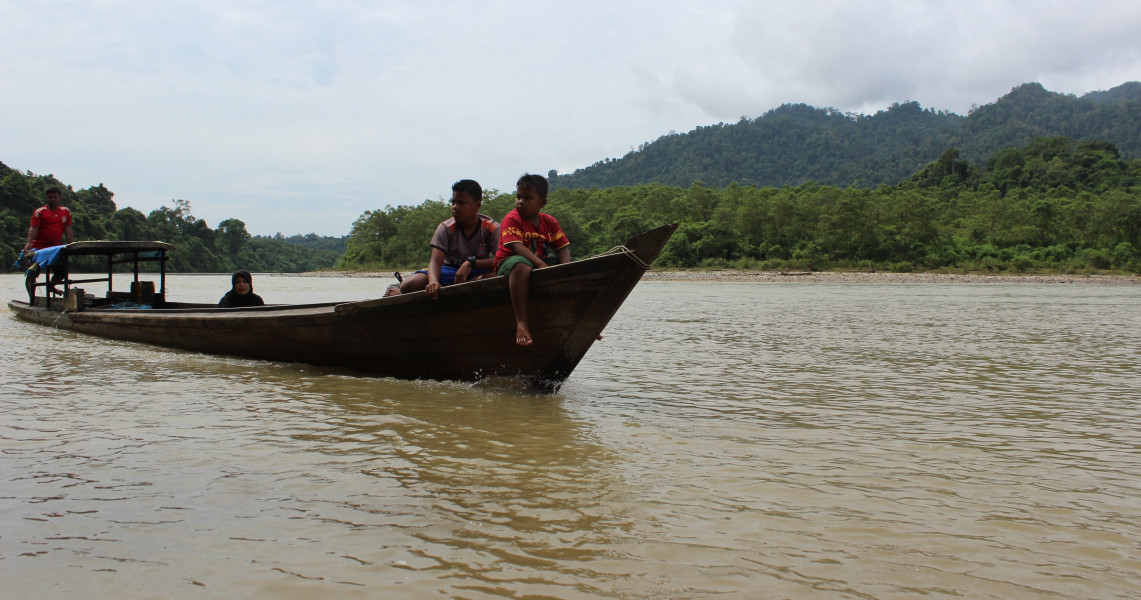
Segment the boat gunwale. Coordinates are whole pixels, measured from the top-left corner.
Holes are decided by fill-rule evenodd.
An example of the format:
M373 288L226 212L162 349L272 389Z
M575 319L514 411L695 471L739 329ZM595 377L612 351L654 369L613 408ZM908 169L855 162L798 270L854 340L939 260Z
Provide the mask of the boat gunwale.
M173 303L172 307L143 308L103 306L65 310L64 303L48 298L45 304L12 300L7 304L17 318L84 334L210 354L341 367L369 375L408 379L477 380L490 375L522 377L546 392L556 391L597 339L677 228L675 223L643 232L602 254L532 272L530 310L553 311L545 339L526 349L499 340L483 348L488 352L440 353L444 330L453 334L457 323L475 315L480 337L514 328L507 277L493 277L445 287L431 300L425 291L363 300L225 308L203 303Z

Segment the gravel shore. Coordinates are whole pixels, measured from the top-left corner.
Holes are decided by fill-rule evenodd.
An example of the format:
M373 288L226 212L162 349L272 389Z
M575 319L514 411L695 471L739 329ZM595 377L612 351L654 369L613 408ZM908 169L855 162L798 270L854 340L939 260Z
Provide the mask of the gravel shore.
M643 276L643 280L652 281L762 282L839 283L1013 283L1104 284L1141 285L1141 277L1134 275L996 275L974 274L918 273L853 272L781 272L734 270L650 270ZM390 272L323 271L294 274L280 274L287 276L314 277L353 277L394 279Z
M1075 275L1063 274L1041 275L999 275L977 274L915 273L863 272L774 272L723 270L707 271L679 271L664 270L646 272L643 280L678 281L717 281L841 283L1032 283L1093 284L1141 284L1141 277L1134 275Z

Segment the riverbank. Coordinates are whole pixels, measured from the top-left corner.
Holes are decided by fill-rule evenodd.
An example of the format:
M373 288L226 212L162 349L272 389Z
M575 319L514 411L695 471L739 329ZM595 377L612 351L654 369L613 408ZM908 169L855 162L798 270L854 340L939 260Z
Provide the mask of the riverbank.
M1027 274L1005 274L1001 275L983 274L913 273L867 272L789 272L734 270L676 270L665 269L647 271L642 280L653 281L763 282L852 283L997 283L1104 284L1135 285L1141 284L1141 277L1134 275ZM393 278L392 272L319 271L313 272L280 275L307 277Z
M752 282L794 282L831 283L1023 283L1092 284L1141 284L1141 277L1134 275L1025 274L1006 274L1002 275L980 274L863 272L783 272L720 270L703 271L651 270L644 275L643 280L677 281Z

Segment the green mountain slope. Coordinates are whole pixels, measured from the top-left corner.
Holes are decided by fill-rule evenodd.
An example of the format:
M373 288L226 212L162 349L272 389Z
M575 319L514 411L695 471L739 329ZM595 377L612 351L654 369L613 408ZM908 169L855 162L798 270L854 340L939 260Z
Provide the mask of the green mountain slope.
M1104 92L1094 92L1080 98L1048 91L1036 83L1023 84L992 104L972 110L967 117L925 108L914 102L899 103L873 115L855 115L801 104L780 106L755 119L700 127L687 133L666 135L618 159L607 159L569 174L550 173L553 188L580 188L659 183L686 187L697 180L717 188L733 183L762 186L798 185L810 181L827 185L871 187L881 184L893 185L940 157L948 148L958 148L963 159L978 165L1004 148L1025 146L1038 137L1066 136L1075 140L1111 141L1125 158L1141 156L1141 83L1131 82Z
M101 184L77 191L54 177L15 170L0 162L0 261L9 270L15 270L13 263L25 244L31 213L44 203L44 189L52 186L60 188L64 205L72 211L76 240L162 240L175 245L168 268L174 272L228 272L238 268L261 272L298 272L327 268L336 263L344 252L347 236L339 238L315 236L251 236L240 219L225 219L213 229L204 221L193 216L189 201L174 199L169 207L163 206L146 215L131 207L117 208L113 192Z

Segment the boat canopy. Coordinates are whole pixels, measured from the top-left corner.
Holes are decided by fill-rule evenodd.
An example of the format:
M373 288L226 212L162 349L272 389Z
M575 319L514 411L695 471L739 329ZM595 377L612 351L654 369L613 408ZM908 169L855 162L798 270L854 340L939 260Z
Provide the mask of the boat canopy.
M36 287L45 287L48 296L55 294L66 296L69 290L77 284L106 282L108 298L113 296L113 273L115 265L130 265L133 276L130 296L140 303L145 294L148 305L156 300L160 303L164 300L166 292L165 286L167 253L174 248L172 244L158 241L81 241L60 246L55 258L43 265L59 273L62 277L56 280L46 276L43 283L36 282L39 272L30 270L26 282L30 303L34 304ZM77 279L72 277L68 267L69 258L79 256L101 256L106 258L105 276ZM159 290L154 290L153 283L140 281L140 264L149 262L159 262ZM64 288L61 293L53 287L61 282Z
M70 256L93 255L110 256L127 253L158 251L166 252L173 249L173 244L157 241L82 241L64 245L61 253Z

